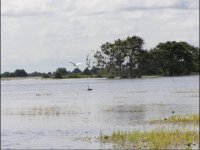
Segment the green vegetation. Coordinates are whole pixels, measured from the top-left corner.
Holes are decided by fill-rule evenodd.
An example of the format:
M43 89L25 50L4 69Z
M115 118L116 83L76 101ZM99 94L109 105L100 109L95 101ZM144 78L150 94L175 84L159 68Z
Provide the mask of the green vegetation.
M89 113L87 112L82 112L80 111L76 108L69 107L63 106L64 107L54 106L41 106L39 107L29 107L25 108L17 109L13 111L14 110L7 111L9 112L2 112L5 113L7 115L12 115L29 116L54 116L65 115L72 114L76 115L74 114ZM39 94L36 96L40 96Z
M4 72L0 77L28 77L26 76L34 77L39 76L45 78L55 78L59 79L67 77L67 78L78 77L102 77L113 78L117 77L124 78L132 78L141 77L145 75L159 75L172 76L187 75L199 73L199 48L191 45L185 42L168 41L164 43L159 43L156 47L146 51L143 47L144 45L144 41L141 37L137 36L132 36L125 39L119 39L112 42L107 42L101 45L100 49L95 52L94 56L94 60L92 63L88 54L86 60L86 68L82 71L78 68L76 68L71 72L62 67L58 68L55 72L51 73L52 72L45 73L35 72L28 74L22 69L18 69L14 72ZM90 65L93 64L93 66Z
M58 79L62 79L63 77L62 78L62 73L61 73L58 71L57 71L54 76L54 78Z
M199 114L194 114L196 115L191 115L179 116L175 115L168 118L166 118L162 120L151 120L150 123L197 123L198 125L199 121Z
M15 70L16 71L9 73L11 72L4 72L2 75L1 73L1 77L27 77L28 75L25 71L24 69L19 69Z
M112 77L119 76L122 78L126 78L141 77L141 72L142 70L140 69L141 61L142 54L145 52L143 49L144 42L142 38L135 36L131 37L126 38L128 39L123 40L117 39L119 40L114 41L114 43L110 43L108 42L102 45L100 50L96 52L97 53L93 56L96 58L97 66L104 69L109 72L109 76Z
M158 73L170 76L179 75L187 75L192 73L193 72L199 72L199 59L196 57L199 57L199 48L197 48L188 44L185 42L177 42L173 41L171 42L161 43L157 45L154 49L150 50L149 55L152 55L153 59L149 59L150 64L154 65L157 70L157 74Z
M183 42L169 41L164 43L160 43L154 48L148 51L143 49L144 42L142 38L137 36L132 36L134 37L129 37L123 40L119 39L111 43L108 42L102 45L100 50L97 51L94 56L96 60L96 63L98 67L106 70L111 77L131 78L140 77L143 75L164 75L169 76L188 75L194 72L199 72L199 48L188 44L189 43Z
M187 149L191 148L192 145L195 145L199 143L199 136L198 132L195 132L187 130L183 131L177 130L164 131L166 130L158 129L160 130L155 130L143 132L135 131L130 132L124 131L114 131L111 136L105 135L101 136L100 138L101 142L107 142L115 144L117 147L122 148L131 148L135 147L137 149L177 149L175 148L183 149Z

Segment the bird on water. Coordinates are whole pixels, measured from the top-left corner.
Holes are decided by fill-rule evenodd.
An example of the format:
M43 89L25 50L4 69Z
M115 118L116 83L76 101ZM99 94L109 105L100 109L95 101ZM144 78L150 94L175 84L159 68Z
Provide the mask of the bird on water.
M90 85L87 85L88 87L88 91L92 91L92 90L89 86Z

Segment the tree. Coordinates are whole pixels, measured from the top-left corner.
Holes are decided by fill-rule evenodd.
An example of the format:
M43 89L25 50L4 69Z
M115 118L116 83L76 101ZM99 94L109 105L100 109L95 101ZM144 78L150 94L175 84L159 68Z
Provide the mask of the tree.
M154 62L157 63L159 62L159 65L157 66L164 75L174 76L175 75L186 75L191 74L191 72L195 71L196 66L194 65L199 61L198 59L196 60L198 54L196 54L198 49L190 45L185 42L181 42L169 41L165 43L160 43L153 49L150 52L154 54L155 55Z
M114 76L119 76L123 78L128 78L126 77L132 78L137 77L141 77L142 73L140 68L142 61L142 54L144 53L143 46L144 42L143 39L137 36L132 36L134 37L129 37L124 40L119 39L111 43L108 42L102 45L100 50L96 52L94 56L96 60L96 66L101 68L105 68L110 74L111 76L116 77Z
M84 75L91 75L91 73L89 69L88 68L87 66L83 72Z
M17 77L27 77L28 75L25 71L24 69L18 69L14 72L16 78Z
M53 75L51 74L53 73L49 72L46 74L50 77Z
M67 68L63 68L61 67L57 69L56 72L60 72L62 76L64 76L68 74L67 70L65 69Z
M63 78L61 73L59 71L57 72L56 70L54 77L55 78L59 79Z
M81 70L79 68L76 68L71 72L75 74L81 73Z
M137 36L132 36L134 37L129 37L126 39L127 55L128 61L127 65L129 70L129 76L130 78L141 77L142 73L142 67L141 69L142 63L142 57L144 53L145 53L143 49L144 41L143 39Z
M50 78L50 76L48 74L44 73L42 74L42 78Z
M29 74L28 75L32 77L35 77L42 76L42 73L36 71L34 72L33 72Z
M93 66L91 70L90 69L91 74L97 74L98 73L100 69L94 66Z
M1 77L15 77L15 74L12 72L5 72L1 74Z

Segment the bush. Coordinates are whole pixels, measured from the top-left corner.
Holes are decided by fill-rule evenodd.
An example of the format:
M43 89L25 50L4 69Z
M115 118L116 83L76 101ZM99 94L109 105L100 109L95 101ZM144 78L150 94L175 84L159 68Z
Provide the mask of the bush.
M49 75L44 73L43 75L42 73L42 78L50 78L50 76Z
M17 77L27 77L28 75L25 71L24 69L18 69L14 72L16 78Z
M54 78L59 79L63 78L61 73L60 72L56 72Z

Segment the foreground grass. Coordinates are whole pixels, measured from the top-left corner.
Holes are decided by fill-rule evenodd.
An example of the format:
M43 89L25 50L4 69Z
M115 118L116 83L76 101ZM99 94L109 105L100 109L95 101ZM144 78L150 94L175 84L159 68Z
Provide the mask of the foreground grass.
M199 114L195 114L193 115L187 115L181 116L175 115L168 118L165 118L161 120L151 120L150 123L197 123L198 125L199 121Z
M104 135L100 137L102 143L103 142L109 142L115 144L116 147L117 145L117 148L129 148L144 149L142 148L149 149L178 149L176 148L183 149L189 149L193 146L197 146L197 143L199 143L199 136L198 132L186 131L181 131L177 130L167 131L161 129L159 130L155 130L143 132L135 131L131 132L121 131L113 132L111 136Z

